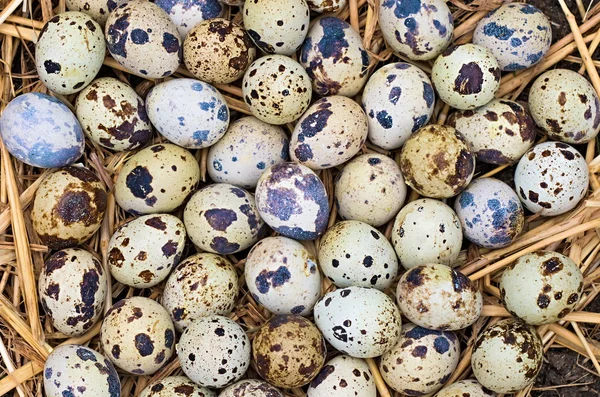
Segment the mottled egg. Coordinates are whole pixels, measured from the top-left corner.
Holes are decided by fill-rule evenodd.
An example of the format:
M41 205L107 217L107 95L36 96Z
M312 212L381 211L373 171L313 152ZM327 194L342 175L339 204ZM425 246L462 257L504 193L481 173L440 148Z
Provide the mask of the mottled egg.
M221 392L218 397L284 397L284 395L275 387L264 381L256 379L246 379L237 382L223 390Z
M163 9L164 9L176 26L182 41L183 41L192 29L206 20L220 17L223 13L224 9L220 1L216 0L153 0L153 2Z
M444 51L436 60L433 66L431 78L438 95L442 100L453 108L465 110L485 105L493 99L500 86L500 80L501 74L498 62L490 50L484 47L468 43L463 45L453 46Z
M115 198L120 207L129 212L136 214L171 212L181 205L187 197L195 188L200 178L200 168L198 162L189 151L172 144L155 144L141 150L135 154L124 164L119 173L115 185Z
M535 328L528 325L517 319L510 318L497 322L481 333L474 344L471 360L471 366L475 376L482 386L495 392L504 394L516 392L525 388L534 382L541 369L543 360L543 347L542 342Z
M307 167L297 163L285 162L274 165L263 172L256 186L256 205L261 218L273 229L284 236L299 240L314 240L326 230L329 216L329 204L327 194L323 183L315 173Z
M151 2L142 0L132 0L118 6L110 15L106 23L105 34L108 49L110 53L117 62L131 73L146 78L162 78L173 74L181 64L181 40L176 26L167 13L157 5Z
M401 208L406 198L407 188L403 176L397 163L392 159L384 155L376 153L371 153L358 156L347 163L337 176L335 182L335 201L338 213L344 219L361 221L376 227L383 225L393 218Z
M183 372L194 382L199 385L212 388L222 388L233 383L241 378L246 372L250 365L251 343L242 327L231 319L217 315L198 318L189 325L181 336L177 348L177 352Z
M40 93L26 93L15 98L5 107L0 118L0 134L7 150L18 160L35 167L46 168L56 168L71 164L81 157L84 151L84 135L78 120L68 107L57 99L48 95Z
M572 259L559 253L551 251L537 251L522 256L505 269L500 280L500 294L504 305L510 313L531 325L536 325L552 323L558 321L574 310L583 292L583 276L580 269Z
M435 198L448 198L454 196L460 192L470 183L475 171L475 156L469 145L461 133L452 127L444 125L431 124L422 128L408 138L402 149L400 159L400 168L407 184L414 190L423 196Z
M171 397L179 395L184 395L187 397L216 397L216 393L204 387L197 385L188 378L184 376L168 376L168 377L152 382L146 386L143 391L139 395L139 397Z
M34 229L42 243L53 249L58 249L76 246L87 240L100 228L107 205L107 195L104 186L96 175L86 168L78 166L69 166L60 169L48 176L40 185L35 194L31 215Z
M168 313L160 304L149 298L133 296L119 301L112 306L105 315L101 329L100 339L103 350L109 359L119 368L129 373L139 375L152 375L168 362L174 351L174 345L175 331Z
M65 2L66 6L69 11L80 11L90 16L103 28L110 13L119 5L125 2L125 0L66 0Z
M552 216L562 214L574 208L587 193L589 181L588 167L584 157L572 147L564 143L556 142L545 142L537 145L526 152L517 165L514 176L515 188L524 206L532 212L541 214L545 216Z
M409 269L402 277L399 282L396 293L397 301L401 311L410 321L424 328L442 330L457 330L465 328L472 324L479 318L482 308L482 295L475 285L463 274L445 265L439 264L425 264Z
M289 160L289 140L282 127L268 124L252 116L247 116L232 122L224 136L209 149L207 160L207 170L211 179L216 182L227 183L247 189L255 188L260 176L267 167Z
M374 378L367 364L364 360L346 355L340 355L327 362L315 379L311 382L307 392L307 397L345 397L349 396L362 397L376 397L377 392Z
M495 397L495 393L490 390L483 387L480 383L472 379L467 380L461 380L454 383L441 389L434 397L464 397L465 394L469 394L470 397Z
M244 75L242 89L245 102L253 115L262 121L270 124L281 125L297 120L308 108L311 100L312 88L309 76L299 63L288 57L280 55L270 55L258 59L252 63Z
M386 65L379 69L369 78L362 95L362 104L368 116L369 140L374 144L386 150L394 150L400 148L409 137L413 133L428 123L433 112L435 101L434 89L428 76L419 68L410 64L401 62Z
M463 238L462 228L458 217L451 207L440 201L432 199L419 199L406 204L396 217L392 231L391 239L401 264L406 270L427 263L438 263L452 266L458 258L461 249Z
M390 350L397 342L400 336L401 328L401 316L397 306L385 293L373 288L353 286L333 291L325 295L314 307L315 322L327 341L336 349L345 354L358 358L370 358L379 356Z
M264 324L255 335L253 342L252 354L256 364L256 369L260 376L275 386L285 388L297 388L305 385L315 378L323 366L325 362L327 352L324 338L315 325L304 317L288 314L273 317Z
M311 11L320 13L327 12L335 12L344 8L347 4L347 0L307 0L308 5Z
M293 161L303 164L315 170L330 168L344 163L356 155L366 141L368 130L366 115L358 103L351 99L343 96L331 96L317 101L310 107L298 121L291 137L290 146L290 156Z

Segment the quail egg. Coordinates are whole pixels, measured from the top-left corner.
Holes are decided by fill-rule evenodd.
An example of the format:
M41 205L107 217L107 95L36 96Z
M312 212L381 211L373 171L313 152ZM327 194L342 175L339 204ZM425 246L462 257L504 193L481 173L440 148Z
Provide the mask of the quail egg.
M470 397L488 397L490 396L495 397L495 393L488 389L484 387L475 380L471 379L465 380L458 381L450 385L445 387L438 392L434 397L464 397L465 394L469 394Z
M224 8L220 1L216 0L154 0L155 4L164 9L176 26L182 42L192 29L206 20L220 17L224 13Z
M125 0L66 0L65 5L69 11L80 11L90 16L103 28L110 13L119 5L125 2Z
M221 391L218 397L284 397L284 395L275 387L264 381L256 379L244 379L246 380L241 380Z
M346 397L350 395L357 397L376 397L377 391L374 378L368 365L364 360L346 355L340 355L327 362L315 379L311 382L307 392L307 397Z
M335 12L344 8L347 4L347 0L307 0L308 5L311 11L320 13L329 12Z
M216 393L204 387L197 385L188 378L184 376L168 376L168 377L152 382L139 394L139 397L171 397L179 395L184 395L187 397L216 397Z

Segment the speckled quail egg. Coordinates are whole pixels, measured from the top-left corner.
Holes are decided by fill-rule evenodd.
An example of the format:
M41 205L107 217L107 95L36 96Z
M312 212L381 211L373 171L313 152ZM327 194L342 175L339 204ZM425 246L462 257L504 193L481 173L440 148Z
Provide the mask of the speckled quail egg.
M392 242L401 264L406 270L427 263L438 263L452 266L460 254L463 238L463 234L459 218L451 207L440 201L431 199L419 199L409 203L403 207L396 217L392 232Z
M498 8L489 12L477 25L473 33L473 43L488 48L498 60L500 67L503 71L514 71L528 68L539 62L549 50L552 40L552 31L550 20L538 9L534 5L520 3L505 4Z
M516 190L524 206L532 212L548 216L558 215L572 210L586 194L588 189L589 180L587 163L582 155L572 147L564 143L556 142L545 142L535 146L525 153L517 165L514 178Z
M471 360L471 366L475 376L482 386L498 393L512 393L523 389L534 382L541 369L543 360L543 346L536 329L517 319L511 318L496 322L480 334L474 345Z
M119 5L125 2L127 0L66 0L65 2L66 6L69 11L80 11L90 16L103 28L110 13Z
M539 76L532 85L528 100L531 113L536 124L542 129L547 132L548 136L552 139L574 144L586 143L596 137L600 129L600 101L597 94L592 85L586 78L573 71L565 69L554 69Z
M188 397L216 397L216 393L204 387L197 385L188 378L184 376L171 376L152 382L146 386L139 395L139 397L171 397L180 395Z
M290 155L293 160L316 170L334 167L344 163L356 155L366 141L368 130L366 115L358 103L351 99L343 96L331 96L317 101L310 107L298 121L291 137L290 146Z
M361 221L376 227L383 225L393 218L401 208L406 198L407 188L403 176L397 163L392 159L384 155L376 153L372 153L359 156L347 163L335 180L335 201L338 212L343 219Z
M0 118L0 134L7 150L18 160L35 167L46 168L56 168L71 164L81 157L84 151L84 135L78 120L68 107L56 98L40 93L26 93L15 98L5 107Z
M181 40L176 26L167 13L157 5L151 2L142 0L132 0L118 6L110 15L106 23L105 34L108 49L110 53L117 62L131 73L145 78L162 78L173 74L181 64Z
M55 16L47 22L40 33L36 43L35 52L36 69L40 79L50 90L63 95L72 94L79 91L90 83L95 78L103 63L106 47L102 30L99 24L86 14L76 11L67 11Z
M212 315L196 319L188 326L181 336L177 348L177 352L183 372L194 382L202 386L213 388L222 388L233 383L241 378L249 368L251 356L251 343L246 333L239 324L228 318L217 315Z
M421 128L408 139L403 146L400 158L400 168L406 180L406 184L423 196L435 198L448 198L460 193L470 182L475 172L475 156L469 145L461 133L451 126L433 124Z
M106 313L102 324L100 337L102 348L109 359L118 367L132 374L143 375L150 375L156 372L168 362L174 351L174 342L175 334L173 324L167 311L160 304L149 298L134 296L117 302Z
M326 230L329 216L329 204L327 194L323 183L315 173L307 167L297 163L285 162L272 166L263 172L256 186L256 205L261 218L273 229L284 236L299 240L314 240Z
M457 330L465 328L472 324L479 318L482 308L482 294L471 281L463 274L445 265L439 264L426 264L409 269L402 277L397 287L396 298L401 311L410 321L424 328L442 330Z
M403 394L412 396L430 394L440 389L453 373L458 365L460 354L460 342L455 334L450 331L437 331L424 328L411 324L404 324L402 328L401 337L394 348L382 356L379 366L382 377L388 386Z
M186 231L183 223L177 217L167 214L157 214L139 217L119 227L112 236L109 242L107 260L111 273L116 280L125 285L136 288L149 288L163 281L177 264L183 252L186 239Z
M104 187L99 178L91 171L86 168L78 166L69 166L60 169L48 176L40 185L35 194L31 215L34 229L42 243L53 249L58 249L76 246L90 238L100 227L105 213L107 202L107 195Z
M200 167L193 155L188 151L175 145L169 144L155 144L139 151L126 162L119 173L115 185L115 198L120 207L129 212L136 214L171 212L181 205L190 193L194 190L200 179Z
M101 354L85 346L70 344L56 347L48 357L44 365L44 373L43 380L45 395L49 397L62 397L66 396L81 397L119 397L121 389L119 377L113 365Z
M320 240L319 251L319 263L323 272L336 286L341 288L353 286L373 287L382 291L390 287L398 272L398 261L393 247L381 232L367 224L359 221L341 221L330 227Z
M454 21L450 11L444 0L423 0L415 1L393 0L382 0L379 7L379 21L382 33L388 45L402 55L415 60L430 60L439 55L452 41Z
M300 53L300 63L306 70L312 81L314 92L321 96L336 95L341 95L350 97L356 95L363 87L368 77L368 69L370 61L370 56L363 46L361 36L350 24L343 20L335 17L323 17L313 24L309 31Z
M288 314L273 317L260 327L254 338L252 352L256 365L256 369L260 376L275 386L283 388L296 388L307 384L316 377L325 362L327 352L324 338L318 328L311 322L304 317Z
M193 79L180 78L166 81L152 88L146 98L146 104L148 115L152 123L163 136L173 143L186 148L195 149L208 147L218 141L226 133L229 123L229 111L225 99L215 88L207 83Z
M400 148L411 134L415 132L429 122L434 109L435 99L434 89L428 76L419 68L410 64L401 62L386 65L379 69L369 78L362 95L362 104L368 116L369 132L369 140L374 144L386 150L392 150Z
M193 243L202 250L220 254L231 254L247 249L258 241L260 231L264 224L260 216L253 196L246 191L229 184L221 183L207 186L199 190L194 194L186 205L184 212L184 223L189 236Z
M54 327L60 332L68 336L75 336L83 334L93 326L101 317L107 290L107 277L100 261L89 252L82 249L72 248L55 252L45 263L39 277L38 290L42 306L45 312L50 318Z
M210 253L200 253L187 258L178 265L168 278L163 291L162 303L169 313L177 330L182 331L195 319L204 316L216 314L221 315L227 315L233 310L239 290L237 274L232 264L224 257Z
M379 356L390 350L398 341L401 331L401 316L397 306L385 293L373 288L354 286L336 290L325 295L314 307L315 322L327 341L335 348L341 352L357 358L370 358Z
M85 134L95 143L115 151L133 150L148 143L152 136L152 127L145 108L144 102L131 86L112 77L104 77L94 81L80 92L75 104L77 117Z
M244 75L242 89L245 102L253 115L262 121L270 124L281 125L297 120L308 108L311 100L312 88L309 76L299 63L288 57L280 55L270 55L258 59L252 63Z
M309 7L305 0L287 0L283 2L279 0L254 0L245 3L243 9L243 19L244 25L249 35L259 49L268 54L292 55L302 44L306 36L310 22Z
M500 86L500 80L501 74L498 62L490 50L484 47L468 43L463 45L453 46L444 51L436 60L432 69L431 79L440 99L452 107L463 110L472 109L489 103L494 97Z
M320 13L329 12L335 12L344 8L347 4L347 0L307 0L308 5L311 11Z
M275 387L264 381L256 379L244 379L246 380L241 380L221 391L218 397L284 397L284 395Z
M307 392L307 397L345 397L349 396L362 397L376 397L377 391L373 376L367 364L364 360L346 355L340 355L328 361L310 385Z
M536 135L535 125L532 118L522 105L513 101L501 99L494 99L486 105L473 110L458 111L451 114L446 123L460 131L476 155L478 161L500 165L515 163L534 144Z
M224 8L220 1L216 0L154 0L154 3L164 9L176 26L182 41L183 41L192 29L206 20L220 17L224 13Z
M480 383L472 379L464 380L458 381L450 385L445 387L438 392L434 397L464 397L466 393L471 397L488 397L490 396L495 397L495 393L490 390L483 387Z
M246 116L231 123L226 133L217 143L210 147L207 160L207 168L210 178L216 182L227 183L247 189L254 189L262 172L268 167L289 160L289 139L281 127L268 124L252 116Z
M574 309L582 295L584 285L581 271L575 262L568 257L554 251L537 251L523 256L505 269L500 280L500 292L504 305L510 313L529 324L536 325L552 323L564 317Z

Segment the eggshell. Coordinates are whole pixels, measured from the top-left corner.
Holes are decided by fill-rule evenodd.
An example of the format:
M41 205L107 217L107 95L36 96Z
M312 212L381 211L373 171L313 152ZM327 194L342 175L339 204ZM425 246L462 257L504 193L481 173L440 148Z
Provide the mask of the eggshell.
M204 387L197 385L188 378L184 376L168 376L168 377L155 381L147 385L145 389L140 393L139 397L172 397L178 394L182 394L188 397L216 397L216 393Z
M334 12L344 8L347 4L347 0L307 0L308 5L311 11L320 13L327 12Z
M241 380L221 391L218 397L284 397L284 395L275 387L264 381L256 379L244 379L246 380Z
M467 393L472 397L486 397L490 396L494 397L497 395L490 390L485 388L475 380L471 379L467 380L461 380L454 383L441 389L434 397L464 397L464 394Z
M310 385L307 392L307 397L345 397L350 395L357 397L376 397L377 392L374 378L366 362L361 359L351 357L347 355L340 355L328 361Z
M122 4L127 0L66 0L65 5L69 11L80 11L90 16L103 28L109 15L118 5Z
M164 9L176 26L182 41L183 41L191 30L196 26L207 20L220 17L224 11L222 4L217 0L154 0L155 4Z

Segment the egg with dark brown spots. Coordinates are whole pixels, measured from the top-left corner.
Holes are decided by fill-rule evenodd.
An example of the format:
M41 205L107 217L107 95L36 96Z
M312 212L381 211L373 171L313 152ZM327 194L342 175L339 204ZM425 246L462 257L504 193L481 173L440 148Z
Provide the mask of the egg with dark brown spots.
M182 42L193 28L207 20L220 17L225 11L224 7L219 0L156 0L153 2L164 9L175 24L182 40Z
M308 5L311 11L320 13L329 12L334 12L344 8L347 4L347 0L307 0Z
M221 391L218 397L285 397L277 388L262 380L256 379L243 379Z
M496 397L496 394L490 390L483 387L480 383L473 379L466 380L461 380L453 383L445 387L438 392L434 397L464 397L465 394L469 394L470 397Z
M340 355L328 361L311 383L307 391L307 397L345 397L349 396L362 397L376 397L377 391L373 375L368 365L363 359L351 357L347 355Z
M139 397L171 397L180 395L187 397L216 397L216 393L204 387L197 385L188 378L184 376L169 376L162 379L156 380L148 384L139 395Z

